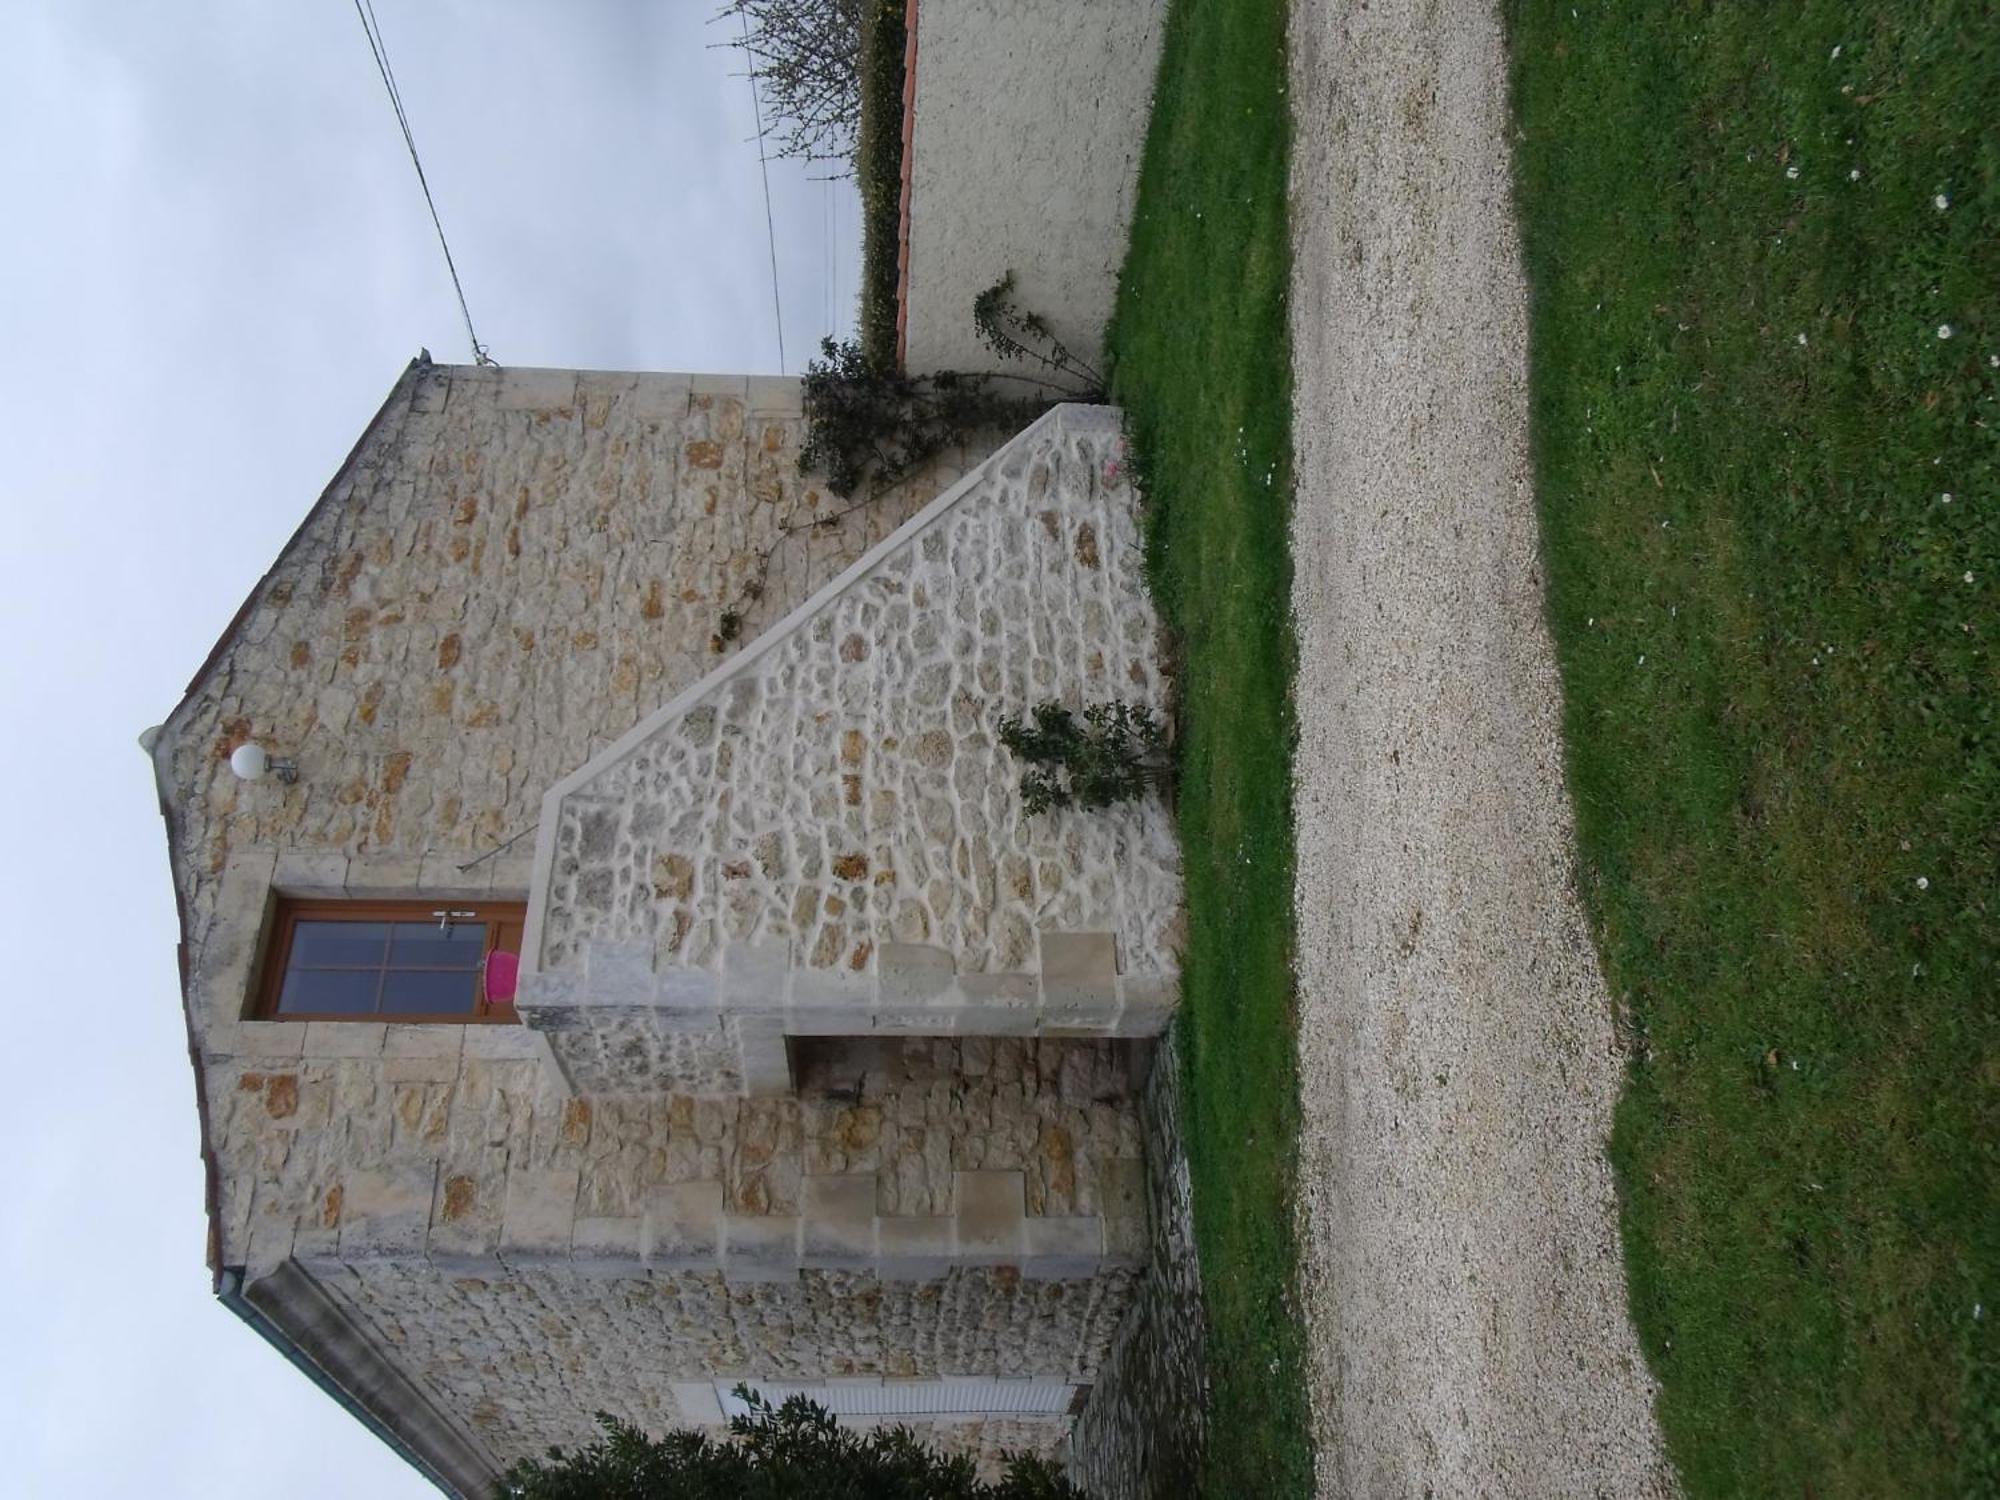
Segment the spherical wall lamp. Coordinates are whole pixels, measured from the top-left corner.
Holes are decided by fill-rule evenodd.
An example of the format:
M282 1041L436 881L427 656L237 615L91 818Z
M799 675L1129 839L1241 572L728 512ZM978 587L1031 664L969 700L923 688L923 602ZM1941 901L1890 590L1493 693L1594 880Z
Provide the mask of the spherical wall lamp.
M296 782L298 775L296 762L288 759L272 759L263 747L253 741L246 741L231 754L229 762L232 773L241 780L254 782L269 774L275 775L280 782L288 785Z

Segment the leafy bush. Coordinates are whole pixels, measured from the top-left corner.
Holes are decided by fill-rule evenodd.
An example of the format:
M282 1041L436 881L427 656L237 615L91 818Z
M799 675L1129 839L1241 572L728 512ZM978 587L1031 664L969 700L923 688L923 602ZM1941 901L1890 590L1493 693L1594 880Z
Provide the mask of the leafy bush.
M822 357L809 362L802 384L807 433L799 458L800 471L824 473L833 492L845 499L871 480L878 489L896 483L946 446L962 442L982 428L1025 423L1044 410L1046 402L1009 400L993 395L986 377L948 372L912 377L872 357L857 343L822 340Z
M1150 709L1117 700L1086 707L1081 721L1062 704L1047 701L1033 708L1029 722L1010 714L999 721L1000 742L1016 757L1028 763L1020 781L1026 810L1032 815L1072 807L1098 809L1138 797L1167 783L1171 769L1165 753L1165 731Z
M737 1388L752 1410L730 1421L730 1438L721 1441L698 1431L680 1430L658 1440L602 1412L597 1419L605 1434L576 1452L552 1448L546 1458L515 1463L496 1488L496 1500L1087 1500L1086 1495L1046 1460L1028 1455L1011 1455L999 1481L982 1481L969 1457L943 1455L923 1445L907 1427L861 1432L841 1427L832 1415L798 1395L775 1408L752 1390Z

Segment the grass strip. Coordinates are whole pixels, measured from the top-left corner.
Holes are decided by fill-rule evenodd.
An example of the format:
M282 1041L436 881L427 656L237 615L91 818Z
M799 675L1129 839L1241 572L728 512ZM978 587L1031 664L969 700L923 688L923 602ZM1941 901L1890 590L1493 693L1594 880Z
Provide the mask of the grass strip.
M1303 1336L1291 1291L1295 1266L1291 1191L1298 1112L1293 1014L1290 766L1293 649L1289 625L1290 373L1285 304L1288 278L1284 5L1277 0L1176 0L1169 13L1130 246L1109 339L1113 397L1126 409L1147 501L1148 566L1155 596L1178 642L1180 715L1178 806L1189 918L1180 1021L1186 1071L1186 1137L1209 1326L1212 1405L1203 1493L1219 1497L1290 1497L1312 1492Z
M1812 0L1794 7L1510 0L1518 187L1533 294L1532 420L1586 885L1609 980L1633 1027L1636 1058L1614 1132L1635 1320L1661 1386L1660 1417L1691 1497L2000 1494L2000 910L2000 679L1993 656L2000 568L2000 354L2000 38L1986 0Z

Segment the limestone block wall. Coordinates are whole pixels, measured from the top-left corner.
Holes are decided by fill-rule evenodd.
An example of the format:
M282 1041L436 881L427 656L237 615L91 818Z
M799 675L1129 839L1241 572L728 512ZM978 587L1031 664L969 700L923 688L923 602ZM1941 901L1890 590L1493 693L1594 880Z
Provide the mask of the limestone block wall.
M393 1114L439 1050L485 1063L489 1047L534 1066L547 1052L531 1037L472 1030L244 1020L271 895L525 896L542 793L715 663L715 625L783 527L803 528L775 552L761 596L744 604L746 636L787 613L958 476L959 453L873 506L821 527L809 523L834 505L821 486L795 472L803 425L797 380L450 367L419 360L407 370L321 500L251 598L153 744L185 937L186 1001L209 1100L221 1112L241 1064L291 1064L301 1095L292 1111L267 1114L255 1150L231 1156L218 1184L223 1262L244 1262L254 1199L272 1252L292 1229L312 1227L275 1181L295 1153L359 1166L372 1134L407 1129ZM250 737L300 764L297 784L238 782L227 769L229 752ZM501 1105L497 1120L466 1127L510 1138L521 1112ZM381 1102L332 1110L314 1105L320 1088Z
M382 1260L359 1266L335 1262L313 1268L351 1316L395 1340L407 1368L445 1400L501 1464L578 1441L594 1411L605 1410L654 1431L715 1421L713 1381L841 1377L934 1378L963 1370L1087 1380L1101 1359L1129 1299L1131 1272L1089 1280L1030 1281L1008 1268L963 1268L922 1283L885 1283L855 1271L812 1271L782 1285L732 1286L717 1272L630 1269L616 1273L551 1263L445 1269L421 1260ZM1066 1419L995 1424L992 1440L1023 1446L1051 1447L1067 1426Z
M1122 1313L1146 1236L1141 1130L1126 1043L1016 1039L927 1039L825 1044L798 1098L576 1097L562 1088L522 1027L403 1027L340 1036L347 1055L245 1058L215 1065L212 1135L233 1194L226 1240L247 1247L253 1272L293 1261L307 1269L359 1329L499 1464L589 1434L593 1411L610 1410L652 1428L706 1418L675 1394L720 1379L938 1378L960 1374L1090 1380Z
M1164 711L1155 614L1145 590L1133 493L1121 468L1117 414L1103 408L1059 407L1013 440L802 608L550 792L540 834L522 1004L578 1087L611 1093L664 1078L685 1092L787 1092L786 1036L914 1032L974 1035L1132 1036L1157 1034L1169 1014L1180 908L1179 857L1166 808L1151 800L1100 812L1027 816L1018 791L1020 767L998 742L997 720L1050 698L1074 706L1120 697Z
M1019 305L1044 316L1073 350L1102 369L1102 345L1127 244L1164 26L1165 0L921 0L916 9L914 122L911 137L906 367L914 371L1003 369L979 342L971 318L973 299L1011 269L1016 272Z
M534 826L544 791L712 666L717 623L782 527L805 527L776 551L762 596L744 606L743 640L779 619L959 476L967 455L955 453L874 505L819 527L809 523L841 506L795 468L804 428L797 380L450 367L414 364L168 722L156 753L170 817L177 881L197 926L211 914L217 879L238 852L324 857L324 867L293 871L300 882L339 888L348 858L368 860L367 878L406 887L526 888L531 843L502 844ZM298 786L242 785L227 774L227 753L250 736L300 761Z
M954 1319L973 1316L1050 1360L1037 1374L1089 1369L1116 1316L1143 1213L1131 1107L1109 1042L1008 1041L844 1080L822 1097L786 1101L691 1097L663 1073L633 1089L573 1091L529 1028L246 1020L272 896L525 896L542 792L717 663L709 640L769 541L831 508L820 487L794 470L802 429L796 381L437 367L421 360L411 368L152 744L184 932L185 993L215 1170L216 1261L258 1277L305 1264L336 1289L412 1278L472 1304L540 1266L589 1286L701 1275L741 1312L742 1348L790 1340L788 1302L817 1285L828 1328L863 1326L872 1298L913 1298L930 1320L880 1323L880 1362L957 1374L950 1360L987 1358ZM478 1382L505 1413L482 1425L461 1386L417 1358L429 1302L340 1291L348 1316L499 1459L529 1444L587 1436L591 1409L643 1410L611 1368L579 1369L572 1326L599 1304L553 1293L532 1325L505 1323ZM803 531L776 552L762 596L745 603L744 641L793 610L960 476L957 455L870 508ZM297 784L236 782L226 757L250 737L300 763ZM669 1241L706 1225L715 1244L699 1274ZM991 1303L943 1292L940 1255Z

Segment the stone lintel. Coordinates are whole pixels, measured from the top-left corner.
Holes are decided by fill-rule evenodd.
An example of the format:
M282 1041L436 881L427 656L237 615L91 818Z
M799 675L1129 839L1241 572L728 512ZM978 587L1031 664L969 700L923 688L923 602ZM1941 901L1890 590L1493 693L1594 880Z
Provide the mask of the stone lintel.
M285 850L277 855L273 873L273 885L285 894L296 897L339 897L347 891L349 861L345 854Z
M390 853L370 853L353 856L349 861L346 878L346 895L382 899L420 899L426 894L421 883L422 856Z

